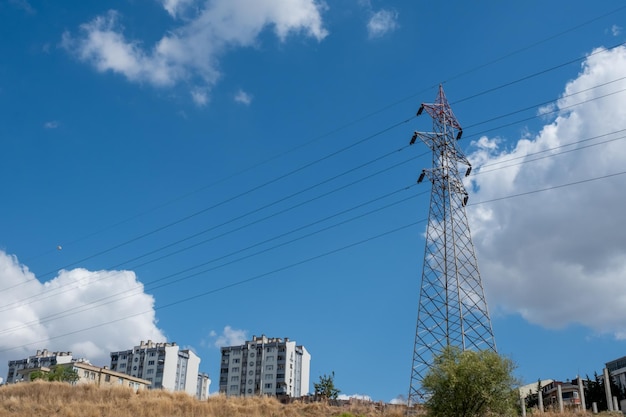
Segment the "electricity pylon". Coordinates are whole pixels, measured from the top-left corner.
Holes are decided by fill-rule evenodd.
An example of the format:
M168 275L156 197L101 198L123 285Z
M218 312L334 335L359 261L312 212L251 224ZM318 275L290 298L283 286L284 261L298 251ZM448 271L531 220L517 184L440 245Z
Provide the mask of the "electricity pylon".
M425 401L421 383L433 362L433 357L439 354L448 346L455 346L463 350L497 350L465 209L468 199L468 194L461 179L460 168L467 177L471 170L471 165L457 143L462 134L462 129L451 109L441 86L434 104L422 104L417 113L418 117L424 111L433 118L433 132L415 132L410 142L411 146L419 137L432 151L432 168L423 170L418 179L418 184L427 178L432 185L420 295L414 347L410 389L408 399L409 406Z

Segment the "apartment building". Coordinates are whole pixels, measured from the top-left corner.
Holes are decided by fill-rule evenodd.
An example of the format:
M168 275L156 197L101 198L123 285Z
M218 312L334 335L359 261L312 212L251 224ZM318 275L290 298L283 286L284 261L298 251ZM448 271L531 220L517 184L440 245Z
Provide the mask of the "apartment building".
M34 370L40 368L50 368L59 364L67 364L73 361L72 352L50 352L46 349L41 350L37 350L35 355L22 359L8 361L8 372L6 382L8 384L23 381L25 374L29 374L28 370ZM27 370L24 372L19 372L23 370Z
M204 400L208 399L209 394L210 382L211 382L208 374L204 373L198 373L197 387L196 396L199 400Z
M110 353L111 358L110 369L114 371L127 374L137 378L148 380L152 389L166 389L170 391L182 391L194 396L201 397L203 392L207 393L210 382L208 375L204 379L199 372L200 358L190 350L181 350L176 343L156 343L149 340L146 342L142 341L132 349ZM203 386L197 387L200 382Z
M268 338L262 334L261 338L253 335L253 339L240 346L221 347L221 359L219 391L229 396L247 396L262 395L300 397L308 394L309 390L310 368L311 357L305 347L296 345L296 341L291 341L287 338Z
M626 357L622 357L608 362L605 365L610 375L621 391L626 389Z

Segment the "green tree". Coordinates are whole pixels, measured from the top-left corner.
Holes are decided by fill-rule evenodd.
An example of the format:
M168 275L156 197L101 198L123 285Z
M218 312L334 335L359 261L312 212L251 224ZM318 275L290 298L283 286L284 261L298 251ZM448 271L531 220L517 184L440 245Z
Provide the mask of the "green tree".
M47 379L47 373L40 370L38 370L30 373L29 376L30 380L33 381L40 379L48 380Z
M79 378L78 372L74 369L70 367L66 366L55 366L52 370L48 371L37 370L30 373L30 380L33 381L40 379L46 381L57 381L64 382L75 383Z
M78 372L71 367L65 366L56 366L48 375L48 381L59 381L64 382L75 383L79 378Z
M492 414L503 416L511 416L516 414L517 403L519 399L518 390L519 382L512 374L515 368L514 363L509 359L501 356L491 350L477 351L462 351L456 347L448 347L439 355L434 358L434 363L422 381L422 387L428 398L425 404L429 417L477 417Z
M329 375L326 375L320 376L319 382L314 384L315 395L318 396L329 399L337 399L340 390L335 387L334 382L334 376L335 378L334 371Z

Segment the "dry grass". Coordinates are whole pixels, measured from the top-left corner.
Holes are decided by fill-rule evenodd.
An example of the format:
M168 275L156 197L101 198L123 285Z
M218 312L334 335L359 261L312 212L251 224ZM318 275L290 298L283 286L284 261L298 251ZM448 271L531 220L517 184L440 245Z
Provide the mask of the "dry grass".
M0 417L52 416L57 417L341 417L404 417L404 410L393 407L378 409L372 405L352 405L339 407L321 403L296 403L284 405L273 398L266 397L246 398L227 398L223 396L213 396L207 401L202 402L183 393L171 393L164 391L143 391L136 393L127 388L101 388L91 385L72 386L66 383L35 382L0 386Z
M31 417L35 416L66 417L405 417L404 408L391 406L377 407L372 404L356 404L344 406L333 406L323 403L296 403L284 405L273 398L266 397L244 398L229 398L222 396L213 396L207 401L202 402L183 393L171 393L164 391L143 391L136 393L129 389L120 387L102 388L87 384L76 386L58 382L39 382L0 386L0 417ZM569 412L562 414L552 412L539 413L535 410L528 410L528 417L590 417L591 413ZM623 417L622 412L606 413L597 415L603 417Z

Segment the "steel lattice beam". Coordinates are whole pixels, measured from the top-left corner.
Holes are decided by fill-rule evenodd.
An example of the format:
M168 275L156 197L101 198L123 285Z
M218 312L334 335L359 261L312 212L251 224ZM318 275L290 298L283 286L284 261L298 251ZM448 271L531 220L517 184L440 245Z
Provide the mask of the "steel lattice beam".
M440 86L435 104L422 104L418 112L418 116L425 111L433 120L433 132L415 132L410 143L414 143L418 138L432 150L432 167L421 172L418 182L428 179L432 185L429 214L416 328L411 379L408 401L410 405L422 402L425 398L420 384L428 371L434 356L440 353L448 346L457 346L463 350L470 349L478 350L489 349L496 350L495 342L465 208L468 198L461 176L460 169L464 169L464 175L469 175L471 165L457 144L463 132Z

